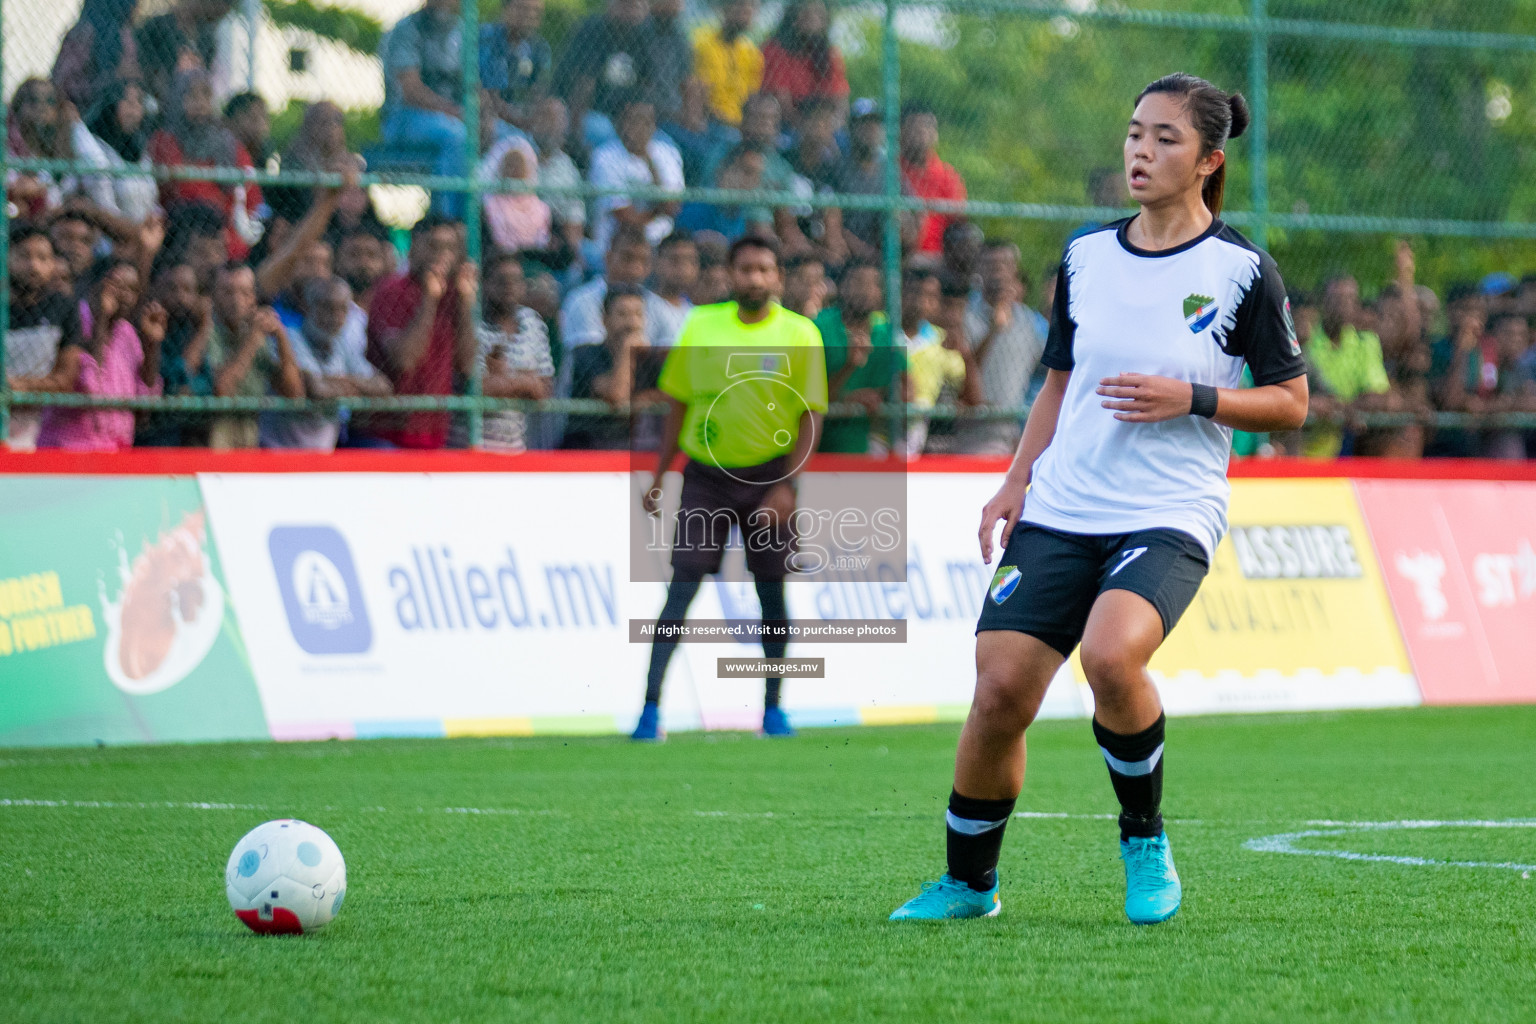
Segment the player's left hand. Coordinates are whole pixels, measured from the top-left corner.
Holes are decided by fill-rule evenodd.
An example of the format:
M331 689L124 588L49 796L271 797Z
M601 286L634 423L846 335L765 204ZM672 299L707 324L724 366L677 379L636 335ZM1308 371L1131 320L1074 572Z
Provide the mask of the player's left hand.
M1190 414L1192 399L1192 386L1189 382L1166 377L1134 373L1124 373L1102 379L1096 393L1107 398L1101 403L1104 408L1113 410L1117 420L1132 422L1159 422L1178 418Z
M660 476L653 476L650 485L641 495L641 501L642 509L649 515L657 517L660 513L662 500L664 496Z
M781 480L768 491L759 507L773 515L778 523L788 523L795 511L796 503L796 495L793 486L786 480Z

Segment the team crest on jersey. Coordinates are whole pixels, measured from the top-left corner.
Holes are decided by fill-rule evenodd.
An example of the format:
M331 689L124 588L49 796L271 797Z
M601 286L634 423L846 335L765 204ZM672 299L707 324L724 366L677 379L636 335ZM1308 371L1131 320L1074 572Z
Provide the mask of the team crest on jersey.
M1213 297L1196 294L1191 294L1184 299L1183 306L1186 323L1192 332L1197 334L1207 329L1214 321L1220 309Z
M995 573L989 589L989 597L997 604L1001 605L1016 589L1021 579L1021 573L1017 566L1009 565L1000 565Z

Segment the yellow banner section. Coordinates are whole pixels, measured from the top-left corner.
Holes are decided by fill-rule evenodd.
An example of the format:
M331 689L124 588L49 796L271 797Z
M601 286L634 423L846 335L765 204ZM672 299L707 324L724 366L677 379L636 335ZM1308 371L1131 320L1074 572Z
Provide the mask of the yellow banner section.
M1152 661L1151 669L1168 677L1192 671L1208 678L1226 672L1295 675L1356 670L1367 675L1383 670L1408 675L1409 662L1350 480L1233 480L1229 531L1194 602Z
M66 607L59 574L53 570L0 580L0 656L35 651L96 638L97 630L91 608L83 603Z

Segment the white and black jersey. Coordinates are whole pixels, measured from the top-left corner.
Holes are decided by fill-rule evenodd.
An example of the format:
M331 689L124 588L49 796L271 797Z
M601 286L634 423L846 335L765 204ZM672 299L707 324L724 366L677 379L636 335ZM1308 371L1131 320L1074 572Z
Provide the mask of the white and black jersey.
M1192 414L1156 424L1118 421L1096 392L1101 379L1132 371L1225 388L1238 388L1245 363L1259 386L1288 380L1306 373L1279 271L1272 258L1217 218L1201 236L1174 248L1157 252L1138 249L1127 238L1128 218L1075 238L1067 244L1059 273L1048 341L1041 362L1053 370L1072 371L1053 440L1035 465L1022 520L1073 534L1122 534L1154 528L1180 529L1194 537L1211 557L1225 530L1229 490L1226 474L1232 430Z

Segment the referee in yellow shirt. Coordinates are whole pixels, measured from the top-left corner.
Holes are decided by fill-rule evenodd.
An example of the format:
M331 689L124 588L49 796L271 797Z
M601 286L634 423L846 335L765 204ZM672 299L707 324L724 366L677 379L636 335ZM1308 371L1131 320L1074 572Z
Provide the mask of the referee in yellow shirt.
M679 449L687 456L672 554L673 575L652 648L644 707L632 739L654 741L664 740L659 711L662 683L677 641L661 631L663 625L681 623L706 574L718 572L733 525L741 531L748 569L752 573L765 625L787 623L784 578L796 569L793 522L797 479L816 446L828 400L821 336L813 322L782 307L774 300L781 287L781 267L775 242L750 235L735 242L728 255L733 301L694 308L664 366L658 384L669 403L657 471L641 502L648 513L658 514L664 477ZM779 705L781 678L766 678L763 732L770 736L793 736L793 729ZM764 658L782 659L787 641L763 636Z

